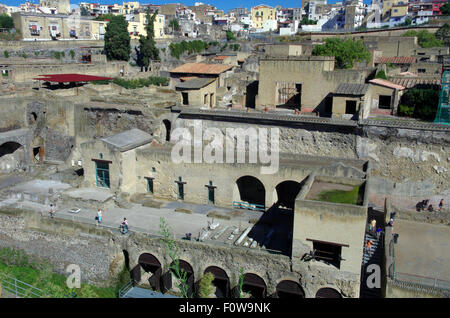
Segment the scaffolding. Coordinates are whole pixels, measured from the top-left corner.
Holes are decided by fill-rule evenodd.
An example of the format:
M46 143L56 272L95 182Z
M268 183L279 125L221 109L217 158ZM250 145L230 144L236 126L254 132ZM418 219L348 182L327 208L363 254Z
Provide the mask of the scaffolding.
M450 71L445 71L443 74L441 84L441 89L438 107L438 109L434 123L450 125Z

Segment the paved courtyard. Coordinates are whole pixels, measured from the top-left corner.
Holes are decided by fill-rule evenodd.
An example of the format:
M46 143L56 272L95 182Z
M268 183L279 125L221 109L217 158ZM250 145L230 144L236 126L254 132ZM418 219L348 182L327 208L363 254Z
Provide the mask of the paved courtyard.
M396 269L399 279L406 279L408 275L401 275L404 274L417 275L417 281L422 280L422 277L445 280L450 284L450 227L446 225L439 225L423 223L397 219L394 225L394 232L399 234L398 242L395 246L396 265Z

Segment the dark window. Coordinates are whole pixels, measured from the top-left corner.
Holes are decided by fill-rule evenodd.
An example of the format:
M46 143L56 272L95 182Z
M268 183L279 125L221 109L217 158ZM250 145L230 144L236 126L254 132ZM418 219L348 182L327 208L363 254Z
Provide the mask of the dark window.
M379 100L379 108L382 109L391 109L391 96L385 95L380 95Z
M154 193L153 184L153 179L151 178L146 178L147 180L147 192L152 193Z
M426 73L426 69L420 68L419 70L418 68L418 73Z
M323 261L338 268L339 269L340 268L341 256L341 252L342 246L338 245L322 243L317 242L313 242L313 247L315 259Z
M208 187L208 201L210 204L214 204L215 199L214 196L214 191L213 182L211 181L209 181L209 186L211 187Z
M183 105L187 105L189 104L188 93L182 92Z
M180 200L184 200L184 183L182 182L182 178L181 175L178 179L177 185L178 183L178 197Z
M356 112L356 108L357 102L355 101L350 100L346 101L346 109L345 113L348 114L355 114Z

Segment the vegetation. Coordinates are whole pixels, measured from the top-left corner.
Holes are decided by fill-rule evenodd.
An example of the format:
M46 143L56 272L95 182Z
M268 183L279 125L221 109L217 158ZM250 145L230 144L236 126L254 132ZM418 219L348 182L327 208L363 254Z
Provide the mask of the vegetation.
M9 53L6 49L4 52L4 56L5 58L9 58Z
M118 290L117 286L107 287L99 287L89 284L82 283L80 289L72 289L68 288L66 282L67 278L63 275L54 273L51 265L47 261L33 259L24 252L20 250L9 248L0 249L0 275L4 274L13 277L42 290L47 297L64 298L71 298L75 297L80 298L115 298Z
M405 36L410 36L410 37L414 36L418 38L418 43L422 48L439 47L443 46L443 41L442 41L437 38L436 38L435 34L431 33L426 30L422 30L418 31L414 30L409 30L402 35Z
M28 56L26 53L22 53L21 56L22 57L26 59Z
M151 76L148 78L130 79L116 78L112 80L107 80L93 81L92 83L95 85L103 85L111 83L111 82L127 89L135 89L145 87L152 85L158 86L162 85L163 86L167 86L169 82L169 78L161 77Z
M160 231L159 233L163 238L160 240L164 247L166 253L172 261L170 267L172 276L178 277L177 287L179 288L181 293L184 298L188 298L193 295L188 295L189 287L187 283L187 272L180 267L180 261L178 248L175 244L171 230L168 224L162 216L160 219Z
M386 80L388 79L384 70L379 70L381 71L377 72L375 78L378 78Z
M99 21L105 21L107 20L112 21L112 20L115 16L114 14L108 13L107 14L103 14L98 16L94 18L94 20Z
M112 16L109 23L107 24L104 39L104 50L106 54L108 60L117 60L128 61L129 59L131 47L130 46L130 36L127 29L128 23L122 15Z
M440 10L442 14L447 16L450 15L450 3L449 2L445 3L442 7L441 5Z
M14 28L14 23L12 17L8 16L6 13L2 13L1 15L0 13L0 29L7 29L9 30Z
M183 40L182 42L178 43L171 43L169 46L170 51L170 55L178 59L186 52L189 54L196 53L200 53L208 48L208 44L205 42L200 40L196 40L190 41L188 42Z
M59 60L62 58L60 57L65 57L65 53L63 51L59 52L58 51L54 52L54 57Z
M74 59L75 55L75 51L74 50L70 50L69 55L70 53L71 59Z
M236 41L236 38L234 34L231 30L227 30L226 33L227 42L228 41Z
M201 279L199 287L199 296L202 298L209 298L209 296L214 290L214 286L212 283L215 278L213 274L209 272L205 274Z
M442 41L445 46L450 46L450 25L446 23L436 31L435 36L438 40Z
M240 47L240 45L238 44L231 44L230 47L233 51L238 51Z
M303 25L316 25L317 23L317 21L308 19L309 18L305 17L301 20L300 24Z
M169 22L169 27L173 28L172 29L172 30L177 31L181 30L180 29L180 26L177 19L174 19Z
M361 204L359 195L359 191L360 187L356 186L351 190L350 191L338 190L322 191L324 192L319 193L318 198L314 200L329 202L333 203L352 204Z
M335 56L335 64L337 68L344 69L352 68L355 61L361 62L370 60L370 53L364 44L362 40L347 39L333 38L329 38L325 40L325 44L315 46L312 53L313 55L328 56Z
M402 116L411 117L430 121L434 120L437 112L439 100L439 91L432 89L424 89L412 88L407 91L401 98L399 109L399 115Z
M159 51L157 47L156 49L156 44L154 38L154 22L157 16L158 12L157 10L153 15L150 16L150 10L148 10L146 14L146 18L148 22L145 28L146 32L146 36L140 35L139 42L139 47L137 57L137 64L142 68L148 69L151 60L159 60Z

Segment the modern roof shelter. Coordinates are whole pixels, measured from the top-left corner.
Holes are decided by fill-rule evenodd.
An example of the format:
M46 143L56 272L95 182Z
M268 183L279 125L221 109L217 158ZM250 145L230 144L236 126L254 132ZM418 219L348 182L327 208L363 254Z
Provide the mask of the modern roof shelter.
M335 92L335 94L340 95L351 95L358 96L365 95L370 85L366 84L358 84L344 83L340 83Z
M187 63L183 65L182 65L171 70L170 73L194 74L203 74L218 75L222 73L231 69L232 69L232 65L215 64L195 63Z
M34 78L32 79L43 81L52 82L63 83L70 82L68 83L83 82L95 81L102 80L109 80L113 79L109 77L104 77L88 75L80 74L47 74L45 75L38 75L41 77Z
M106 143L111 145L118 149L121 152L127 151L146 144L152 142L152 136L149 134L139 129L135 128L130 130L129 130L101 139Z

